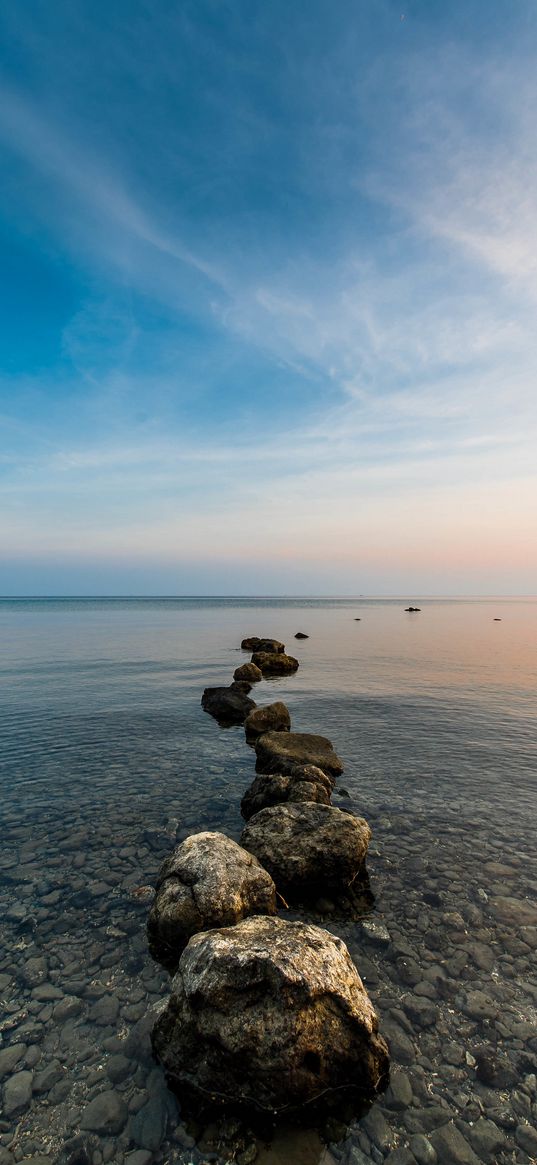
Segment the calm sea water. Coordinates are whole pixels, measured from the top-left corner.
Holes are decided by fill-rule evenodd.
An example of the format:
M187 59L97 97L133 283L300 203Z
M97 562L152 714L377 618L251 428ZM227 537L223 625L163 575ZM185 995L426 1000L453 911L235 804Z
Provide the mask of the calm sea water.
M203 687L231 681L243 636L257 634L282 638L301 663L294 677L260 683L252 694L259 704L285 699L295 730L327 734L345 763L344 783L355 811L368 818L375 833L369 868L376 905L374 917L388 932L316 919L343 934L380 1012L402 1088L373 1109L374 1116L339 1133L324 1150L313 1133L268 1150L258 1145L259 1160L327 1161L385 1160L395 1148L419 1155L418 1136L441 1149L453 1129L480 1161L533 1161L531 1129L535 1122L537 985L532 952L537 932L535 833L537 789L537 600L419 600L420 614L405 614L406 600L216 599L0 600L0 674L2 801L1 904L5 934L0 981L5 1006L0 1057L21 1093L5 1093L0 1145L14 1160L57 1159L64 1145L78 1137L89 1162L123 1161L136 1151L157 1162L240 1159L245 1143L204 1143L201 1131L185 1127L150 1058L144 1021L150 1006L167 995L167 978L146 955L144 927L149 892L160 863L178 839L208 826L240 837L240 797L254 776L254 759L240 728L223 730L199 707ZM83 1115L101 1093L118 1109L106 1123ZM496 1084L479 1077L479 1056L484 1047L500 1066ZM14 1062L1 1056L9 1046L22 1049Z

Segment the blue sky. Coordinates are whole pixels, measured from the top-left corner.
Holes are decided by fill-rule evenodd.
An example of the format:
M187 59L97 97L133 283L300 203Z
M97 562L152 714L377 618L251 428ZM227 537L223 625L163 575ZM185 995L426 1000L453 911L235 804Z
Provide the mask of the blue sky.
M26 0L24 5L5 5L0 18L0 252L0 593L532 593L536 590L537 274L537 8L533 0L509 2L355 0L259 3L255 0L114 0Z

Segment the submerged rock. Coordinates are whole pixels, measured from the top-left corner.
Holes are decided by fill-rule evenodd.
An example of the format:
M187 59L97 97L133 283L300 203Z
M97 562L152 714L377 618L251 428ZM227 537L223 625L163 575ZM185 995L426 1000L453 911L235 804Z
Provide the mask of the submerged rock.
M251 742L264 733L271 731L281 732L290 730L290 715L288 709L284 703L280 701L261 708L257 707L249 713L245 721L246 740Z
M312 802L329 805L332 791L332 779L315 766L297 766L291 774L269 774L257 776L241 801L241 813L245 820L249 820L253 815L270 806L286 803Z
M241 844L258 858L274 879L276 886L288 895L311 898L325 891L343 892L364 872L364 864L371 833L368 823L363 819L326 805L309 803L277 805L263 809L250 819L241 836Z
M281 653L285 652L285 644L277 640L269 638L250 637L242 640L241 645L241 649L255 652L257 651L273 653Z
M299 662L293 657L288 655L283 652L274 652L263 650L260 647L252 656L252 661L261 671L264 676L272 676L292 674L299 668Z
M249 662L238 667L234 672L234 681L247 681L250 683L255 683L261 681L263 677L260 669L253 663Z
M297 1107L321 1097L327 1091L352 1087L358 1095L369 1098L387 1082L388 1060L387 1046L378 1033L378 1019L343 941L316 926L265 918L252 918L230 929L214 930L194 937L184 952L172 984L171 1000L153 1028L153 1050L174 1084L185 1085L210 1095L213 1100L278 1112Z
M221 726L227 727L236 724L243 724L248 713L256 707L255 702L248 697L242 686L237 683L229 687L222 687L206 688L203 693L201 701L203 709L215 718ZM246 691L250 690L250 686L246 684Z
M334 778L343 772L343 764L335 752L330 741L325 737L304 733L281 733L272 731L261 735L255 745L257 771L263 773L277 772L288 773L298 765L313 765Z
M175 970L182 951L193 934L213 927L232 926L252 914L274 914L276 910L276 895L273 880L253 856L223 834L214 832L203 832L187 838L162 865L157 882L157 893L149 915L147 927L150 951L155 959L169 969Z

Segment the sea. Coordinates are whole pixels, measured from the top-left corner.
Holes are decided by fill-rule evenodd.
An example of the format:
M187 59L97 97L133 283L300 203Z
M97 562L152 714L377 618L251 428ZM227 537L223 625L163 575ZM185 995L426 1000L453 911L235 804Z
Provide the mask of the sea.
M0 856L0 1086L0 1164L55 1162L59 1165L198 1165L236 1161L241 1165L347 1165L526 1164L537 1160L537 598L430 598L414 595L395 598L29 598L0 600L0 746L2 841ZM373 833L367 866L373 899L363 917L344 918L321 902L306 918L343 937L377 1010L391 1052L391 1084L366 1115L319 1125L313 1116L300 1127L279 1127L262 1135L240 1117L204 1121L181 1108L151 1055L150 1029L171 988L169 977L148 954L145 927L159 866L188 834L210 829L241 838L240 800L255 775L255 756L240 727L222 728L200 706L204 687L229 684L236 666L249 659L240 640L255 635L283 640L300 665L295 675L261 682L251 694L259 705L284 700L294 729L328 736L346 766L333 803L368 819Z

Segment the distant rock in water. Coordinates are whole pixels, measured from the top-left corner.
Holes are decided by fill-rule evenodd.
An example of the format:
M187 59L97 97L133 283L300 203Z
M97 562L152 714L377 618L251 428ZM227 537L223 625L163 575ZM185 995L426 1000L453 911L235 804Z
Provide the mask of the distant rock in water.
M249 662L238 667L234 672L234 681L247 681L250 683L255 683L261 681L263 677L261 670L253 663Z
M309 635L305 633L301 632L297 632L294 637L297 639L301 640L308 639Z
M249 712L256 707L255 702L249 698L239 684L228 687L205 688L201 701L203 709L215 718L221 726L226 727L237 724L243 724ZM246 691L250 690L250 685L246 684Z
M316 897L321 892L329 891L344 892L364 870L364 865L371 834L367 821L340 810L323 804L303 803L277 805L263 809L250 819L241 836L241 845L255 855L274 880L277 888L287 897L290 893L295 899Z
M215 832L203 832L188 837L161 866L157 882L157 893L150 912L147 926L150 951L154 958L172 972L176 969L182 951L193 934L210 928L234 925L249 915L276 913L276 894L273 880L254 857L225 835Z
M258 707L249 713L245 721L245 732L247 741L251 742L264 733L271 730L280 732L290 730L290 715L288 709L284 703L280 701L264 707Z
M342 1088L362 1101L371 1099L387 1082L389 1063L387 1046L378 1033L378 1019L343 941L320 928L298 922L255 917L232 927L195 935L183 953L173 982L170 1003L158 1019L152 1034L153 1051L179 1092L182 1084L219 1102L266 1110L274 1114L298 1108Z
M291 674L297 670L299 666L299 661L283 652L264 651L260 649L254 652L252 656L252 661L261 671L264 676L274 676Z
M494 617L493 621L502 621L500 617Z
M281 733L269 731L258 738L255 744L256 756L256 771L263 773L277 772L290 773L296 765L313 765L334 778L343 772L343 763L335 752L329 739L318 735L303 733Z
M315 766L297 766L290 775L276 774L265 774L257 776L241 801L241 814L247 820L263 809L277 804L309 802L330 805L333 780Z
M281 642L277 640L269 638L250 637L242 640L241 645L241 649L254 652L259 651L273 653L281 653L285 652L285 645Z
M406 612L418 612L422 609L414 606L410 606L406 608L405 609Z

